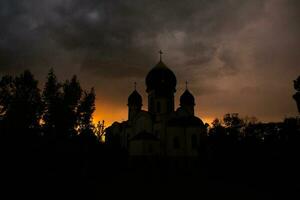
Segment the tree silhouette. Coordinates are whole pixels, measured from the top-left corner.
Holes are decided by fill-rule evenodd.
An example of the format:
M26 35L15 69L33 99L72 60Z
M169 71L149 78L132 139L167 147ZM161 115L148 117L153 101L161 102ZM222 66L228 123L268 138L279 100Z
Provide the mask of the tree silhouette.
M22 138L26 137L26 133L32 133L37 131L40 127L40 121L42 114L43 110L43 106L40 94L40 90L38 88L38 81L34 79L34 78L30 71L25 70L20 76L18 76L14 79L8 76L3 77L1 81L1 115L3 115L3 122L5 125L7 131L9 130L11 136L22 137Z
M79 105L82 93L82 90L79 81L78 81L76 76L73 76L71 80L67 80L63 85L63 92L62 103L61 112L60 129L63 134L67 137L71 137L75 135L76 135L76 129L78 125L78 114L77 110Z
M7 132L7 125L3 122L6 121L7 121L6 116L6 114L8 110L12 100L14 88L13 79L11 76L5 75L7 76L3 76L0 81L0 123L0 132L1 136L6 136Z
M53 69L50 69L50 70L47 77L47 81L44 88L42 96L45 107L45 111L43 117L44 126L44 131L46 135L47 138L50 138L55 139L57 136L59 125L59 120L61 119L61 115L62 99L61 85L57 80L56 76Z
M244 126L244 121L240 118L239 117L238 113L229 113L224 115L223 119L226 129L227 134L236 137L238 137L240 133L241 128Z
M96 129L96 134L99 140L103 142L105 141L103 141L103 137L105 134L105 128L104 119L102 122L100 121L97 122Z
M212 126L209 131L209 135L213 136L214 137L219 137L225 135L225 128L226 127L222 126L222 121L217 118L213 120L212 125Z
M89 92L85 91L79 105L77 110L78 114L78 127L80 142L85 152L89 152L89 149L93 149L95 146L99 141L97 137L95 132L96 132L92 119L93 112L95 111L95 93L93 87Z
M298 92L300 92L300 76L295 80L294 81L294 89Z
M296 94L293 95L293 97L297 104L298 111L300 114L300 76L295 80L294 81L294 89L297 91Z
M93 132L94 126L92 121L92 117L93 113L95 110L95 92L93 88L88 92L86 91L84 92L82 100L80 101L80 105L78 106L78 110L77 110L79 118L79 132L82 133L89 132Z
M225 114L223 118L224 123L227 128L240 128L243 124L243 120L239 118L239 117L238 113L227 113L229 114Z
M14 86L13 83L13 78L11 76L5 75L7 76L3 76L0 81L0 116L4 116L9 107L9 103L10 103Z

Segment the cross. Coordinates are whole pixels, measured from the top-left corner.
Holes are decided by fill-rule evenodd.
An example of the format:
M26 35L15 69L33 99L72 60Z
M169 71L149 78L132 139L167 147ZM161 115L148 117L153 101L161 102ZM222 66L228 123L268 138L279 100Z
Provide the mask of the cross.
M136 91L136 87L137 83L135 81L134 83L134 88Z
M163 52L161 50L159 51L160 57L160 61L162 61L162 56Z
M188 88L188 81L184 82L186 83L186 91Z

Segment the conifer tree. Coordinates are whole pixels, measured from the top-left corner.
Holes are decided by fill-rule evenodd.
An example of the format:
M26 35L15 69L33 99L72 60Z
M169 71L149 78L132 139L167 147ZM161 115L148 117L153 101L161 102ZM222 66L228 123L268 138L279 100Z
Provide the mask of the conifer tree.
M43 106L41 98L40 91L38 87L38 81L34 79L34 77L30 71L26 70L21 74L17 77L13 78L6 76L1 81L1 90L3 93L1 96L1 113L3 116L3 122L5 126L11 135L18 137L26 137L26 133L30 133L37 132L40 127L40 121L42 114L43 110Z
M56 138L59 131L59 122L61 114L62 94L61 90L61 85L57 80L56 76L53 69L50 69L49 74L48 72L47 80L45 84L42 96L45 107L45 112L43 116L44 127L44 131L47 136L51 137Z

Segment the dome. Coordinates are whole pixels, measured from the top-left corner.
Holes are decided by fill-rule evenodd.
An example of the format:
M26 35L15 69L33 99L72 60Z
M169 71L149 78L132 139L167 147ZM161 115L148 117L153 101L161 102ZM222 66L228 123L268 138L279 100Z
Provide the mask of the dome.
M176 83L177 83L176 77L172 71L161 61L159 61L159 63L152 69L151 69L146 78L146 82L147 90L145 91L150 92L151 90L168 91L175 92Z
M140 94L135 90L130 94L130 96L128 98L128 104L129 106L132 105L142 106L142 98Z
M186 89L184 93L181 95L180 100L180 106L185 105L195 105L195 101L194 96L190 93L188 89Z

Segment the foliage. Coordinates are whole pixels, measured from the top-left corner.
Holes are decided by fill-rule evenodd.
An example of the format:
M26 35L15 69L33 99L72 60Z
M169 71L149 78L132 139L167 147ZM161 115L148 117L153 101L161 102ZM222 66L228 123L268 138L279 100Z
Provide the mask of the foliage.
M68 79L63 85L63 89L61 113L62 118L61 121L62 123L60 124L62 132L68 133L71 138L73 136L71 135L76 135L76 130L78 126L79 122L78 118L79 118L77 110L80 103L80 101L82 94L82 90L79 81L78 81L76 76L73 76L70 82Z
M51 69L48 74L47 81L45 84L42 96L45 107L43 118L44 128L46 135L51 137L52 136L57 132L58 132L59 125L59 121L61 117L60 112L61 112L62 102L62 96L61 85L57 80L56 76L54 73L53 69Z
M25 71L18 76L14 77L10 76L3 76L0 80L0 110L1 130L7 132L7 134L11 136L22 133L25 135L35 131L42 135L45 135L46 140L54 141L59 140L64 141L76 136L80 133L90 133L95 136L95 130L92 119L92 116L95 110L95 92L93 88L89 91L82 92L82 89L76 75L62 84L58 81L53 69L50 69L42 93L38 87L38 82L31 73L30 71Z
M239 114L237 113L227 113L229 114L225 114L223 118L224 123L226 127L226 128L237 129L241 128L242 127L244 123L242 119L240 117L239 119Z
M292 81L294 82L294 89L298 92L300 92L300 75L296 80Z
M92 116L95 110L95 92L93 87L89 92L85 91L83 95L83 97L81 101L77 111L79 118L79 128L80 132L84 131L85 130L93 130L94 128L94 126L92 120Z
M1 95L0 99L1 105L1 114L3 118L6 128L10 130L16 134L21 134L21 132L26 131L30 129L38 129L40 126L40 121L42 114L43 110L43 106L39 88L38 87L38 81L34 79L34 77L31 72L26 70L21 74L15 78L8 76L4 76L1 80L1 86L0 84Z
M6 75L8 76L3 76L0 81L0 116L4 116L9 108L10 103L12 100L13 93L15 89L14 86L13 81L13 77Z

